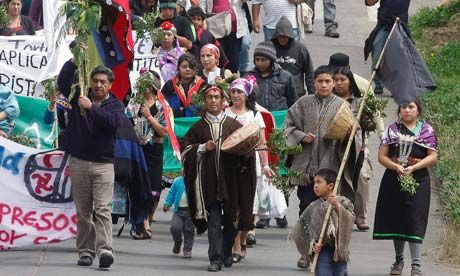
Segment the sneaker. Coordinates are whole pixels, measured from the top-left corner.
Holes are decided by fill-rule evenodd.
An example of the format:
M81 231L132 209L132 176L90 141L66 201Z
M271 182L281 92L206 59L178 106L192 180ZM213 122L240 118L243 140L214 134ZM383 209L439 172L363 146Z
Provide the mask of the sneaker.
M284 218L276 218L276 223L279 228L286 228L288 224L288 222L286 216L282 217Z
M421 270L421 266L419 265L412 265L411 272L411 276L416 276L423 275L422 271Z
M338 33L337 29L333 28L330 28L330 29L326 31L325 36L333 38L339 38L340 34Z
M268 228L270 225L270 219L259 219L256 224L256 228L263 229Z
M183 253L183 257L186 258L192 258L192 251L190 250L184 250Z
M252 246L256 244L256 238L254 234L250 233L249 233L246 238L246 245L248 246Z
M392 264L390 272L390 275L402 275L403 268L404 266L404 261L398 262L397 261Z
M174 242L174 245L172 250L173 254L179 254L181 249L181 246L182 242Z
M301 269L305 269L308 270L310 269L310 265L306 260L304 257L300 257L297 263L297 267Z
M304 27L304 32L307 33L312 33L313 31L313 25L311 24L306 24Z
M91 266L93 262L93 259L89 256L82 256L82 258L81 256L77 262L77 265L82 266Z
M106 269L110 268L110 266L114 263L114 259L112 255L108 253L102 253L99 257L99 268Z

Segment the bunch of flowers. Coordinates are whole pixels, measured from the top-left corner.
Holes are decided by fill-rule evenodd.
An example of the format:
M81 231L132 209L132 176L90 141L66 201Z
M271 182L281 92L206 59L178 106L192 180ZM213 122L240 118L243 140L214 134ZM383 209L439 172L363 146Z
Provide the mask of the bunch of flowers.
M56 81L56 77L53 77L42 82L42 84L45 90L44 91L43 96L47 101L51 101L52 97L54 97L56 94L56 85L57 85Z
M36 147L36 144L33 139L28 136L21 134L12 134L8 136L8 139L19 144L30 147Z
M408 174L406 175L402 175L398 177L399 183L400 181L401 191L402 191L408 192L412 197L416 192L417 188L419 187L419 183L416 180L412 175L413 174Z

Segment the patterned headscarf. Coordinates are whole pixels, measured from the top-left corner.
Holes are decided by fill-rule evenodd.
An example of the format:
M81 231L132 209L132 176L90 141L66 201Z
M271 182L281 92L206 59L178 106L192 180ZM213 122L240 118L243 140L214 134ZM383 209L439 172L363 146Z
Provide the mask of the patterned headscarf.
M219 64L220 55L220 51L218 47L215 45L210 43L205 45L201 48L201 50L206 49L210 50L211 54L215 55L216 63Z
M236 89L242 91L248 96L253 92L253 85L250 81L245 78L238 78L231 83L230 88L231 89Z

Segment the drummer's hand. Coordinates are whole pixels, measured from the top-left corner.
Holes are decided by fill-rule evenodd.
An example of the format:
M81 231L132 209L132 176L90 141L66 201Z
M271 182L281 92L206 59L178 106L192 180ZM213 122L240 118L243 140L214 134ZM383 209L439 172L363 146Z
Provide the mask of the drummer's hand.
M262 170L264 174L267 178L273 178L271 177L275 176L275 174L273 170L268 166L264 166L262 169Z
M210 140L208 141L207 141L205 145L206 151L211 151L215 149L216 147L216 145L214 141Z
M317 243L316 242L313 246L313 250L315 254L319 254L321 250L321 246L322 248L321 244Z
M307 134L303 139L302 141L305 143L310 143L314 140L316 136L315 135L311 133L307 133Z

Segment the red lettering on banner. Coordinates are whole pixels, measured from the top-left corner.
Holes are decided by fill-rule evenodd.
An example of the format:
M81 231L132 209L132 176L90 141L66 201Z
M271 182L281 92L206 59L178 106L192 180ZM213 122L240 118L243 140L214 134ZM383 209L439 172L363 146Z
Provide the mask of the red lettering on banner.
M71 220L74 224L76 227L77 223L77 216L76 214L72 216ZM74 227L70 227L69 230L72 234L76 235L77 234L77 230L75 226L75 229Z
M46 223L46 226L40 226L40 224L38 223L35 224L35 228L39 231L43 231L50 230L52 225L50 221L49 219L48 221L48 217L53 216L53 213L49 212L45 213L40 216L40 220Z
M31 178L33 179L37 179L38 177L37 184L34 190L36 194L41 194L43 190L47 192L52 191L53 187L54 186L50 185L48 186L49 181L50 182L52 175L51 173L44 173L44 176L41 175L37 173L33 174L32 174Z
M11 245L13 245L16 240L27 235L28 234L17 234L15 230L11 230L11 232L7 232L6 230L0 230L0 242L8 243Z
M24 215L23 220L26 225L34 227L37 220L35 217L36 213L36 211L29 211Z
M62 231L64 229L69 225L69 221L68 217L64 214L60 214L54 221L53 224L53 228L58 231ZM58 222L61 220L63 221L63 225L62 226L58 226Z
M7 206L9 205L4 204L0 204L0 223L2 222L4 215L7 215L11 213L11 207Z
M11 220L11 224L15 224L15 222L16 222L21 225L24 225L23 221L19 218L23 215L23 212L21 208L19 207L14 207L13 210L13 212Z
M48 241L48 238L46 237L38 237L33 240L34 245L35 244L40 244L53 243L57 243L61 241L60 239L53 239Z
M60 157L64 155L63 153L49 153L45 154L43 158L43 162L45 166L45 167L50 168L54 167L53 166L51 162L51 158L54 156L58 156Z

